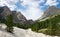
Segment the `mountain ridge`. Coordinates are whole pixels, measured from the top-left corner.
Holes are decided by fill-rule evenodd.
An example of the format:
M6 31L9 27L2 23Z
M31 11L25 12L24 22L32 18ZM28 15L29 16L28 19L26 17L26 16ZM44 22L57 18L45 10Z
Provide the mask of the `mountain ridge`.
M43 15L42 15L40 20L40 17L37 21L45 20L48 19L53 16L60 14L60 8L58 8L55 6L51 6L45 11L44 11Z
M9 15L13 15L13 21L16 23L21 23L22 24L28 22L30 20L27 20L25 16L20 12L15 11L11 11L7 6L2 6L4 7L0 7L0 14L2 17L2 19L7 19L5 18ZM32 19L29 23L33 22L33 21Z

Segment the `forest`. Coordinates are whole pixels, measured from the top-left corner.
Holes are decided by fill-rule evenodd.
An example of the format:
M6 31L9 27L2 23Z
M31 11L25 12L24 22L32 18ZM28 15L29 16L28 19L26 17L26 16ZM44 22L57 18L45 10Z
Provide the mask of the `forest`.
M56 15L58 16L54 16L53 18L50 18L40 22L36 21L34 25L33 25L31 29L36 32L39 32L50 35L56 35L60 36L60 15Z

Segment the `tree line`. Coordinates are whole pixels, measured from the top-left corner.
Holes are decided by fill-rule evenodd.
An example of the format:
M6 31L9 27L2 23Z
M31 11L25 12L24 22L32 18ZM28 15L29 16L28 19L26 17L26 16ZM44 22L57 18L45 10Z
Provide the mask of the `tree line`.
M39 30L44 29L48 29L43 32L41 31L43 33L51 35L60 35L60 15L58 15L52 18L47 19L44 21L38 22L37 20L35 23L32 27L32 29L31 27L32 31L40 32L39 31Z

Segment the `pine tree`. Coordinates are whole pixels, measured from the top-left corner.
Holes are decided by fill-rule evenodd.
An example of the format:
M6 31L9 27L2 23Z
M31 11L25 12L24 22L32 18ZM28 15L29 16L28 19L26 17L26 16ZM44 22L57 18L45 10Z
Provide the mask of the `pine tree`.
M12 15L8 15L6 18L6 23L7 27L6 30L12 33L13 33L13 16Z

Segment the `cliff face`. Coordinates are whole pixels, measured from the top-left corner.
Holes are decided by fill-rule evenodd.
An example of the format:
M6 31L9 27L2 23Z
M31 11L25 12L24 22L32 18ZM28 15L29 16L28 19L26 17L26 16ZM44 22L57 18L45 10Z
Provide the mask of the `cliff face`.
M13 20L14 22L23 23L27 21L27 20L21 13L21 12L12 11L13 16Z
M42 16L42 18L44 18L49 17L53 15L58 14L60 13L60 9L59 9L54 6L50 6L44 13Z

